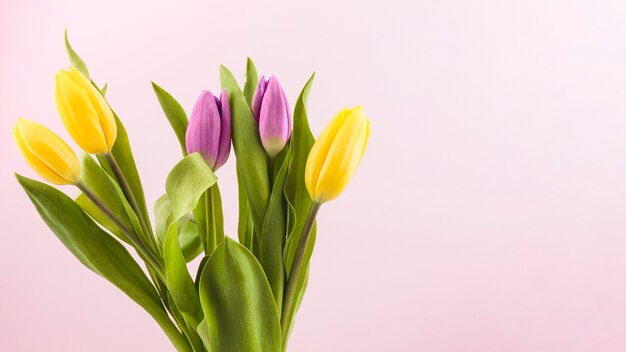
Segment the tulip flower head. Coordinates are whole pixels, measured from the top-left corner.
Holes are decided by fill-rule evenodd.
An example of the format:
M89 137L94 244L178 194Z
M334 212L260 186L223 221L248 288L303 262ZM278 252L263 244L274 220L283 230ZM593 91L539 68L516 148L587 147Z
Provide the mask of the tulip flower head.
M82 149L91 154L106 154L110 152L114 145L117 134L117 128L115 118L111 109L99 90L81 73L76 69L72 67L68 70L60 70L56 75L54 94L57 108L64 124L71 136Z
M203 91L195 103L186 132L186 147L187 153L199 152L212 170L215 171L225 163L229 157L231 145L231 115L227 92L223 89L219 99L208 91Z
M33 170L46 180L56 185L77 184L80 180L81 166L77 157L71 149L62 139L47 128L42 125L32 121L23 119L19 119L13 128L13 134L15 142L25 160Z
M253 114L259 126L259 132L263 146L267 153L272 157L276 156L286 145L291 135L292 123L292 118L286 96L277 78L273 75L268 81L261 76L253 98L252 107Z
M321 203L334 199L340 194L349 182L357 168L362 158L368 141L370 125L362 107L358 106L352 109L345 108L336 115L332 121L328 124L314 144L309 154L305 169L305 184L310 195L314 202Z

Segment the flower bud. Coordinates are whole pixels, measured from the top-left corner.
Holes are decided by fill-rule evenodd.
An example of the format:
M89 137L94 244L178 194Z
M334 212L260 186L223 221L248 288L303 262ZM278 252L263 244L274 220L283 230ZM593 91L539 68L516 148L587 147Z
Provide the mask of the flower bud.
M62 139L47 128L42 125L35 122L23 119L19 119L13 128L13 134L15 142L22 155L31 168L47 181L57 185L76 184L79 182L81 169L80 163L76 155Z
M68 71L60 70L56 75L56 79L54 93L56 105L65 127L76 142L82 149L91 154L105 154L110 152L114 145L117 134L117 126L112 110L98 89L79 71L72 67Z
M195 103L186 132L186 147L187 153L199 152L212 170L215 171L225 163L229 157L231 145L231 115L227 92L223 90L219 99L208 91L203 91Z
M369 121L360 105L351 110L346 108L339 112L323 131L313 146L308 157L305 170L305 184L310 195L314 202L321 203L334 199L342 192L352 177L363 156L369 137Z
M253 100L252 106L253 114L259 125L259 132L263 146L267 153L272 157L276 156L285 146L291 136L292 122L291 114L285 94L277 78L273 76L267 81L261 75Z

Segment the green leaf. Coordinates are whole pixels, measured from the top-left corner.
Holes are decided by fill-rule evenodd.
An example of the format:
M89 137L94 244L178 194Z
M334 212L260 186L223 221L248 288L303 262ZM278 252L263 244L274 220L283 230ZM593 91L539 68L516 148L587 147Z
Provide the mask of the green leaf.
M203 246L201 240L201 232L197 224L189 219L187 220L179 220L179 223L182 222L179 226L179 244L182 250L184 256L187 262L189 262L196 258L201 252L202 254Z
M123 221L129 228L133 228L133 222L126 211L125 202L119 195L118 187L112 179L98 164L88 153L81 156L82 171L81 180L89 189L97 195L99 199ZM114 224L89 200L82 194L76 200L77 204L94 219L126 243L131 243L118 227ZM136 215L131 212L132 216Z
M283 262L283 250L287 233L286 224L287 222L284 204L284 184L288 169L291 154L288 148L286 154L276 176L266 216L265 217L262 234L259 241L261 246L260 253L260 262L265 272L271 287L280 314L282 308L283 292L284 288L285 270Z
M315 140L309 126L308 121L306 106L311 87L315 74L313 74L307 82L302 91L296 103L294 114L293 128L292 137L290 142L293 154L292 160L285 184L285 193L289 202L294 208L293 228L288 238L288 246L286 247L285 262L288 274L290 271L299 238L312 203L304 182L304 175L307 158Z
M105 96L108 89L108 83L105 83L103 87L100 90L101 94L104 96Z
M185 135L188 122L187 116L182 106L177 102L173 96L152 81L152 86L162 108L168 120L178 139L183 155L187 155L186 148Z
M202 251L201 233L197 224L193 222L191 217L187 217L179 220L179 245L187 262L189 262L196 258ZM166 233L168 228L172 222L172 212L168 195L164 194L155 202L154 211L156 220L155 225L155 235L159 248L163 248L163 244L165 240Z
M184 157L171 171L166 180L166 192L169 198L172 209L173 216L172 221L177 221L194 210L203 193L217 182L217 178L199 153L193 153Z
M252 218L249 209L248 201L245 192L245 188L239 167L237 167L238 193L238 203L239 207L238 224L238 234L239 242L247 248L248 250L253 251L253 240L254 232Z
M149 218L143 189L136 166L132 152L127 132L123 124L117 115L114 112L117 128L117 137L111 153L118 163L131 189L140 209L141 216L148 221ZM111 175L113 174L104 156L98 155L98 160L101 166Z
M221 197L219 188L216 182L216 184L208 188L201 198L197 205L193 211L195 219L198 225L202 230L203 234L202 239L206 254L211 254L224 238L224 223Z
M246 71L246 80L244 86L243 93L245 98L247 102L250 107L252 106L252 102L255 91L258 84L258 76L256 68L252 60L248 56L247 60Z
M228 352L254 352L258 351L269 352L281 352L282 346L279 317L270 287L260 265L252 254L244 247L227 237L214 252L210 257L203 270L200 281L200 298L208 328L209 342L213 351Z
M256 233L262 233L262 226L270 195L266 156L258 132L258 126L232 73L225 67L221 65L220 78L222 87L228 91L232 117L233 145L237 160L237 166L240 170Z
M155 238L159 247L162 248L165 241L167 230L172 221L172 212L170 203L168 195L165 194L158 198L154 205L155 223Z
M205 318L198 326L197 328L197 332L201 339L206 349L210 352L212 350L210 349L209 336L208 326Z
M195 328L203 318L199 298L193 281L187 269L185 257L184 257L179 244L178 223L172 223L167 231L163 251L165 263L166 284L179 311L186 314L191 318Z
M50 186L16 174L18 180L35 206L41 217L64 245L69 250L88 268L112 283L142 307L156 320L179 350L188 350L188 344L169 318L154 287L124 246L100 228L65 194Z
M311 87L315 74L313 74L305 85L297 101L294 112L294 125L290 144L293 152L293 156L285 184L285 192L290 210L289 227L290 232L287 238L284 253L285 266L288 278L292 266L297 246L308 214L312 205L312 201L305 186L304 177L306 162L309 152L315 141L309 126L306 107ZM316 238L316 225L314 224L305 252L302 268L296 286L296 303L290 312L281 312L286 317L288 330L285 336L289 336L293 324L293 320L301 302L307 285L310 258L312 254Z
M94 220L119 239L128 244L132 244L131 243L123 232L95 205L82 193L73 201L80 206L82 210L86 213Z
M65 46L71 65L79 71L86 77L90 80L90 75L86 65L82 59L71 46L68 37L68 32L66 28L64 35Z

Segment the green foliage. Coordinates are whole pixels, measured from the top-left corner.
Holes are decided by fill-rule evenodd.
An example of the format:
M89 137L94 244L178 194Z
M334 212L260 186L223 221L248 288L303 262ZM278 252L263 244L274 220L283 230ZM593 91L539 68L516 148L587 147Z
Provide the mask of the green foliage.
M253 352L257 351L272 352L279 352L282 348L279 314L275 304L270 286L260 265L254 256L243 246L227 237L217 248L207 261L200 278L200 298L208 329L208 340L213 351L228 352Z

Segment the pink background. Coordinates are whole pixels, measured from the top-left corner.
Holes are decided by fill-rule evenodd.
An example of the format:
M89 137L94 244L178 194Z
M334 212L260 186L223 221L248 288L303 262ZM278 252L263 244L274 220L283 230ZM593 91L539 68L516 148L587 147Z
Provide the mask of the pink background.
M108 98L126 123L150 204L163 193L165 176L180 156L176 141L150 88L152 79L175 95L189 112L200 89L219 89L218 64L226 64L242 80L247 54L254 58L261 72L278 74L292 104L312 70L318 73L310 100L311 124L316 135L343 105L363 104L372 122L372 138L361 168L343 196L322 209L310 286L291 339L290 351L571 351L626 351L626 4L622 1L334 1L181 2L0 0L0 172L2 232L0 263L0 351L171 351L170 343L148 315L109 284L80 265L44 225L14 179L13 170L34 177L14 148L9 128L17 117L36 119L69 139L57 116L52 97L53 73L67 64L62 40L63 28L69 28L73 44L87 62L96 81L109 83ZM236 233L236 184L232 159L218 174L224 196L228 234Z

